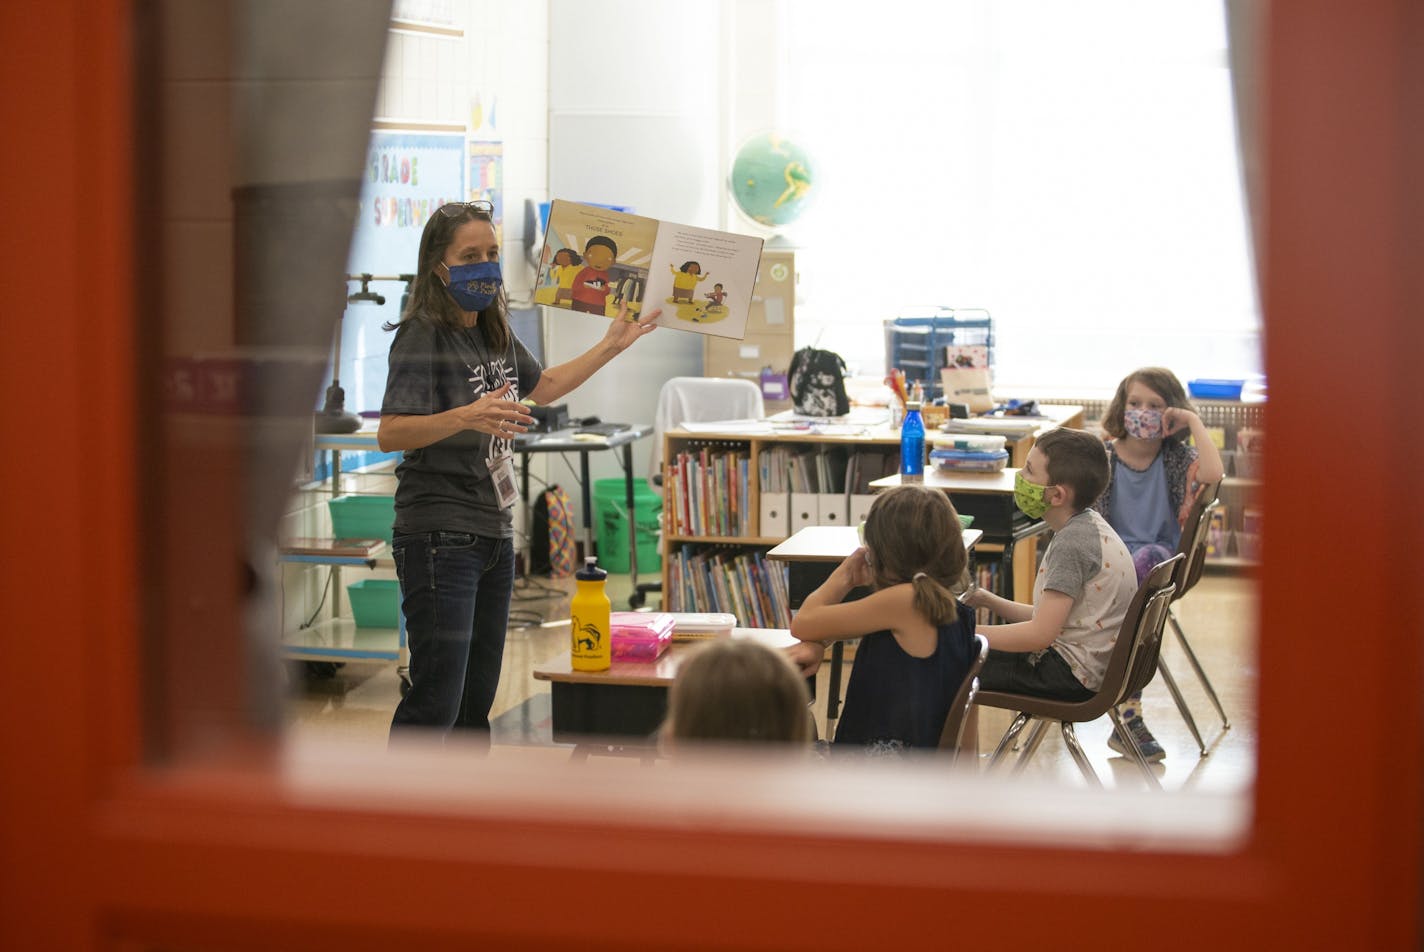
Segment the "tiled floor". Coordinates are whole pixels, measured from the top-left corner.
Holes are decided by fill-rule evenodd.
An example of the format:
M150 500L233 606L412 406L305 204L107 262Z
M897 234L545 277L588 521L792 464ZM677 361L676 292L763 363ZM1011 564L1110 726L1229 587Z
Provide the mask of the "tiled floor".
M1168 753L1155 770L1165 788L1235 792L1247 789L1254 778L1256 742L1256 588L1248 576L1209 570L1192 592L1175 606L1181 624L1214 684L1232 721L1225 731L1170 632L1163 653L1194 712L1208 746L1208 756L1202 757L1160 678L1149 685L1144 698L1145 719ZM536 579L518 588L512 620L537 622L508 632L503 674L493 713L495 721L493 756L562 756L566 748L553 746L548 727L548 683L534 680L529 672L541 662L568 650L568 595L573 583ZM346 665L330 680L314 681L295 676L289 708L289 735L308 741L329 738L383 749L392 712L399 696L399 682L393 665ZM1105 785L1143 786L1139 769L1107 748L1110 723L1102 719L1078 728L1079 739ZM1025 772L1076 786L1085 782L1056 731L1051 731ZM980 746L986 756L1010 722L1010 713L984 709L980 715ZM610 576L609 591L616 608L627 607L628 576ZM821 697L824 693L825 666L821 675ZM824 719L824 707L818 703L818 718Z

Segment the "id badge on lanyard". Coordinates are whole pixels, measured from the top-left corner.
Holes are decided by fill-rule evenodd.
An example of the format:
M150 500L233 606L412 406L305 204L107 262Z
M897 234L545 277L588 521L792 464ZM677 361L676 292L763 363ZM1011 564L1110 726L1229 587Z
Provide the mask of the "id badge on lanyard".
M514 476L513 456L509 450L505 449L500 454L489 460L488 466L493 482L499 504L502 509L507 509L513 506L519 497Z

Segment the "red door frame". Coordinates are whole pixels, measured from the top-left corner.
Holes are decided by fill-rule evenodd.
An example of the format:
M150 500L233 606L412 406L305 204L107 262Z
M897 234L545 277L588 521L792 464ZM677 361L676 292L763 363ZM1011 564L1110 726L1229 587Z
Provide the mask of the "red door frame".
M202 769L182 787L138 762L138 599L134 392L133 207L128 4L101 0L12 1L0 8L1 127L8 135L2 246L9 324L0 362L11 460L3 480L10 553L3 574L10 625L0 737L0 948L362 948L421 942L589 949L684 945L711 948L918 948L950 942L1041 947L1091 929L1163 947L1415 947L1420 936L1421 565L1424 523L1414 511L1422 457L1411 423L1424 417L1424 393L1413 366L1424 349L1420 261L1424 16L1411 0L1297 0L1269 5L1264 120L1267 246L1261 261L1270 389L1261 608L1259 772L1250 842L1236 854L1209 857L979 844L882 843L778 833L714 836L644 829L624 818L572 829L532 816L518 824L440 815L401 816L376 804L300 806L261 755L244 774ZM590 894L609 896L600 913L557 915L558 897Z

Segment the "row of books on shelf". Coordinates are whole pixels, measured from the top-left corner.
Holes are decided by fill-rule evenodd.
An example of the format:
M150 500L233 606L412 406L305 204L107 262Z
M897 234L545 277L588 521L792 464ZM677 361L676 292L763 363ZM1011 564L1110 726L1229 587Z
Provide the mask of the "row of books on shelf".
M984 562L971 566L971 570L975 575L975 579L979 587L988 591L1001 592L1001 564L997 560L992 562ZM1003 621L987 608L978 608L976 612L976 626L982 626L1001 623Z
M807 447L791 445L773 445L762 450L759 457L759 484L763 492L812 494L869 493L869 482L898 472L899 447L857 448L834 446Z
M735 499L729 508L725 500L709 495L696 484L670 484L665 482L664 531L673 536L717 538L785 538L806 527L856 525L864 520L875 498L873 494L761 492L754 519L746 497Z
M746 449L709 446L682 450L667 461L664 473L664 530L674 536L746 537L785 537L806 526L859 524L874 498L868 483L898 471L898 450L801 450L788 446L774 446L760 453L758 464L759 495L754 504L749 480L750 458Z
M705 447L696 451L679 453L667 463L664 474L664 511L666 515L665 530L675 535L718 536L750 536L755 532L748 479L750 463L749 455L743 450L721 450Z
M663 595L669 611L727 612L735 616L739 625L744 627L787 628L790 624L790 610L785 566L767 559L760 550L684 547L672 554L668 567L669 589Z

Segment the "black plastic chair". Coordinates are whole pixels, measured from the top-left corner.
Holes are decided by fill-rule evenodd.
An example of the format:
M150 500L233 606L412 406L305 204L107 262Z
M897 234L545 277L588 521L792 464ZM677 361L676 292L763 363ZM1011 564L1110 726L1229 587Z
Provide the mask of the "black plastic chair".
M979 691L979 674L987 658L989 647L987 639L981 634L976 633L973 637L976 647L975 656L952 702L943 727L938 749L947 754L952 764L959 761L963 738L969 711Z
M1136 591L1125 616L1102 683L1093 697L1079 703L1004 692L980 690L974 702L980 706L1017 711L1016 717L999 742L989 761L990 768L1000 762L1029 720L1037 720L1014 767L1021 771L1035 752L1049 723L1058 723L1069 752L1086 779L1095 786L1102 785L1076 738L1073 724L1092 722L1106 713L1123 736L1128 738L1132 757L1155 788L1161 785L1116 709L1128 697L1143 688L1155 673L1163 629L1175 587L1173 579L1185 557L1178 554L1155 566Z
M1185 520L1177 552L1183 559L1178 570L1174 595L1168 609L1167 618L1185 655L1221 719L1223 730L1230 729L1229 720L1218 696L1183 631L1175 611L1175 604L1193 588L1203 573L1211 514L1217 503L1220 482L1201 485ZM1208 751L1194 718L1172 674L1159 654L1158 669L1177 707L1198 745L1201 755L1205 756Z

